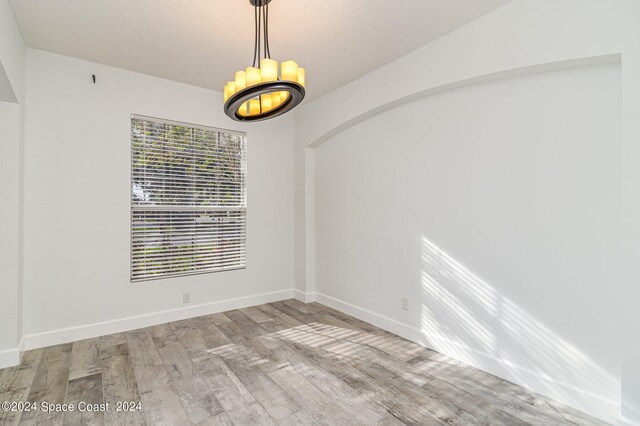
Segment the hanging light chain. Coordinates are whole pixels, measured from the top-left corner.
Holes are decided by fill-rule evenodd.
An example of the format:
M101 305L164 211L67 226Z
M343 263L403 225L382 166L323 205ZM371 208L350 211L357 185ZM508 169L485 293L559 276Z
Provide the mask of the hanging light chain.
M252 65L254 67L259 67L260 60L263 58L267 58L271 59L268 30L268 3L260 7L259 2L256 2L254 8L254 53Z
M267 3L263 8L264 31L265 49L265 57L271 59L269 42L268 25L268 12L269 4Z
M252 66L256 68L256 59L260 60L257 56L258 36L258 10L257 3L254 9L254 54Z

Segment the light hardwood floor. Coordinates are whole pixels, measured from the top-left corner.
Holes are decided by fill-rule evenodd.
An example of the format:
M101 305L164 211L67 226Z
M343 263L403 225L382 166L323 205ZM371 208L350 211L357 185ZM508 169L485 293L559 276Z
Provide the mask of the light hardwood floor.
M274 424L293 425L386 425L419 424L554 425L563 424L594 425L602 423L579 412L526 391L520 387L458 362L320 304L304 304L295 300L288 300L91 339L26 352L21 366L0 370L0 401L23 401L55 403L110 403L108 412L45 413L41 410L20 413L0 411L0 424L93 425L107 424L228 425ZM141 411L116 412L117 401L141 402Z

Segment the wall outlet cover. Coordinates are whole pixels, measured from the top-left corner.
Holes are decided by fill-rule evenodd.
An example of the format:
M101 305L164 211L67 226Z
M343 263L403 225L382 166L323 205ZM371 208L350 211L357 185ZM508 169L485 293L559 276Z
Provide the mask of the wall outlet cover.
M408 298L403 297L402 299L401 297L401 306L403 310L408 310Z

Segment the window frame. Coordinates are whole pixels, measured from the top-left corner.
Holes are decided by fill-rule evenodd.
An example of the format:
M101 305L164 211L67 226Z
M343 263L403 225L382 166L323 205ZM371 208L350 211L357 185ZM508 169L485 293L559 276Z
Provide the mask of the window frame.
M186 276L207 274L246 269L247 265L247 198L247 139L246 132L166 119L136 114L130 114L129 122L130 130L130 164L129 185L130 223L129 231L130 245L130 263L129 268L130 282L134 284L149 281L176 278ZM134 120L148 121L157 124L175 126L240 136L243 138L240 170L243 174L243 207L229 206L198 206L176 205L135 205L133 199L134 166L133 162L134 156L134 145L133 124ZM244 256L242 265L206 270L193 270L156 276L149 276L141 278L135 278L133 274L134 270L134 227L135 213L140 211L185 213L202 212L242 212L244 216L244 230L243 237L240 241L244 248Z

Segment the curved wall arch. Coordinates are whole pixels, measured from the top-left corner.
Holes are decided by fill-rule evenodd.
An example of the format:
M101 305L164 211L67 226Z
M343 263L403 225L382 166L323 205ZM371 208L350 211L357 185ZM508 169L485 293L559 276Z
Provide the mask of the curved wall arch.
M604 55L583 58L579 58L549 63L531 65L507 70L493 72L443 84L422 90L417 90L413 93L364 110L357 115L338 124L334 128L326 129L319 135L314 135L315 139L308 143L308 148L316 148L326 141L353 126L376 115L416 100L451 90L477 84L532 74L575 68L621 63L621 53L613 53Z

